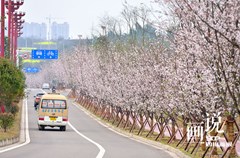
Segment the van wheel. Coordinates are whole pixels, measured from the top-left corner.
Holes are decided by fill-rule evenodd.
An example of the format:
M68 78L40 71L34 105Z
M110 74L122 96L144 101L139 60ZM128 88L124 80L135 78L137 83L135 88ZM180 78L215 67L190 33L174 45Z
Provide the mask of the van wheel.
M44 126L40 125L38 125L38 129L40 130L44 130L46 128Z
M66 131L66 126L61 126L60 129L62 131Z

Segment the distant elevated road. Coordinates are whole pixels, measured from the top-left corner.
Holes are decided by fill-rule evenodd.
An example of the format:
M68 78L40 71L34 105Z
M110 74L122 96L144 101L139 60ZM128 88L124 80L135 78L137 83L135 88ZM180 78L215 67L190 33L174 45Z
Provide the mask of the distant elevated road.
M113 132L107 128L101 125L83 112L74 105L69 100L69 120L70 122L65 132L61 131L57 128L47 128L43 131L38 131L37 120L37 113L34 109L33 103L34 99L33 96L41 90L32 90L28 98L28 117L29 125L30 143L21 147L8 151L0 153L0 158L103 158L101 157L108 158L171 158L170 154L162 150L143 144L120 135Z

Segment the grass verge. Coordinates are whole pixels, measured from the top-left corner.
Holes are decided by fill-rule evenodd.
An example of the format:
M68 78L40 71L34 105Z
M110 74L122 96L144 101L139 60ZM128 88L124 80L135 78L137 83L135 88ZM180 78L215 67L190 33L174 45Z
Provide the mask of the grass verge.
M4 130L0 128L0 141L3 140L7 139L12 138L18 137L20 133L20 128L21 118L21 114L23 101L21 100L18 104L17 106L19 106L19 113L18 111L15 117L15 120L13 125L9 130L8 128L7 132L4 132Z

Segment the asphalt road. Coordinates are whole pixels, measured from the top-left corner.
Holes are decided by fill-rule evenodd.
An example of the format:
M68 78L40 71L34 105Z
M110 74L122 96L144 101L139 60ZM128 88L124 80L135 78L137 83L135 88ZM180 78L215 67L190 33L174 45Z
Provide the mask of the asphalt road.
M41 90L31 90L27 103L28 111L30 142L26 145L0 154L0 158L103 158L101 157L108 158L170 158L171 156L166 152L160 149L155 148L138 142L128 138L120 135L114 132L103 126L72 104L72 101L68 100L69 108L69 124L65 132L61 131L57 128L47 128L43 131L39 131L37 125L37 114L33 107L34 95Z

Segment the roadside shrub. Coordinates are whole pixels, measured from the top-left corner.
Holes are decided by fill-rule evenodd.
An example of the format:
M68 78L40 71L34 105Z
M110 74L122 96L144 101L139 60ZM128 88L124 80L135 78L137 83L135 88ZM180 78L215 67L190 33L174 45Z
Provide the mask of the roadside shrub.
M14 116L14 118L16 114L19 110L19 107L16 105L12 105L11 107L10 105L9 112L11 112Z
M6 107L11 106L12 102L16 101L18 102L24 95L25 78L24 75L20 69L15 66L12 62L6 59L0 58L0 99L1 101Z
M14 119L15 119L14 115L10 113L0 113L0 126L4 131L5 133L11 126L12 128L13 122L14 124Z

